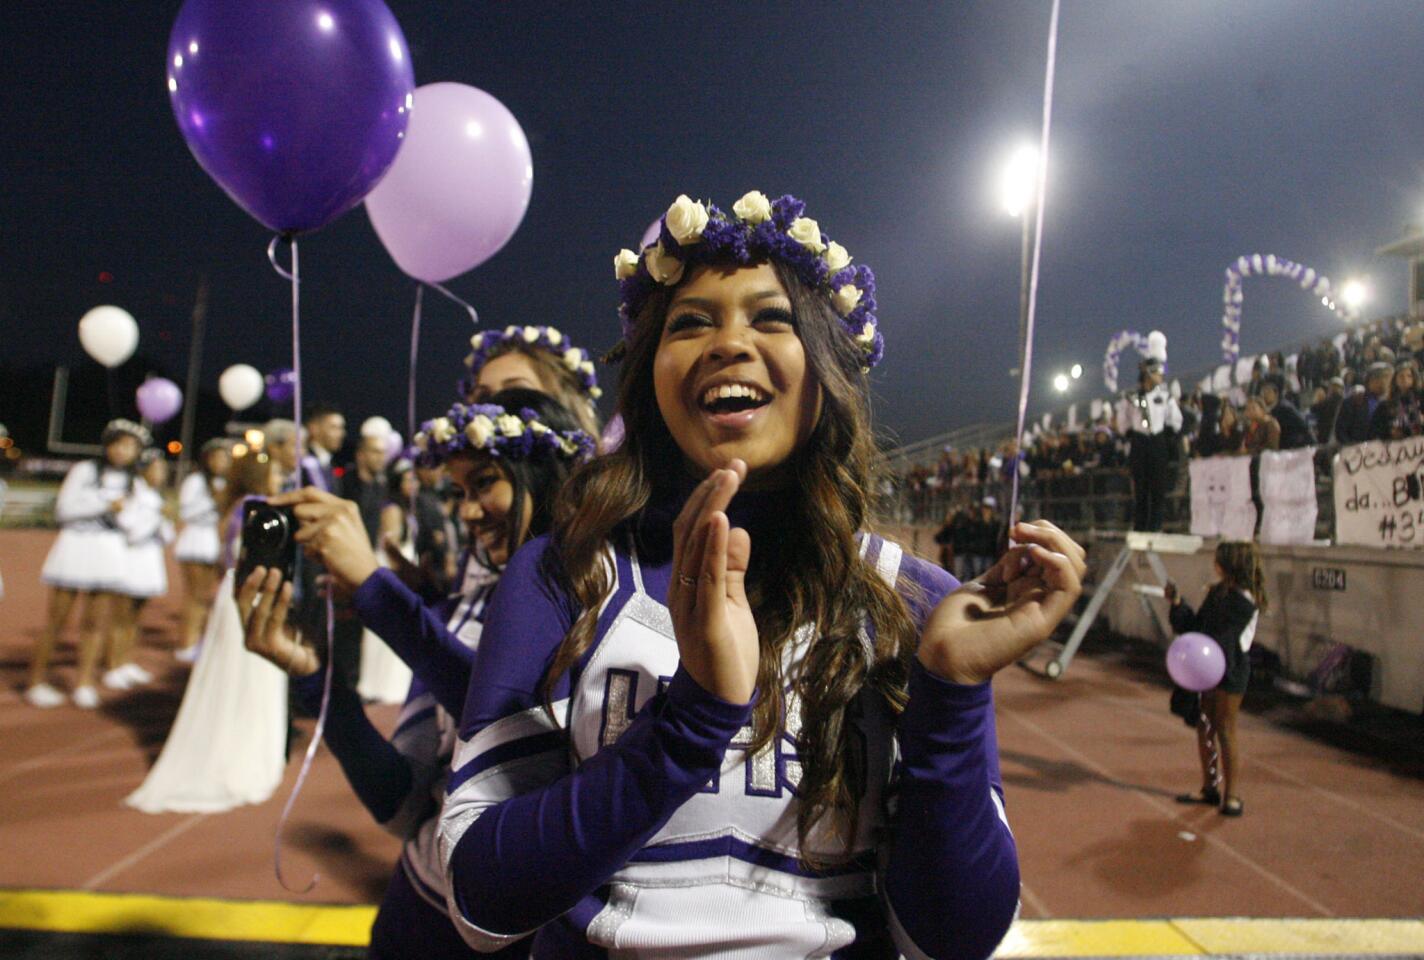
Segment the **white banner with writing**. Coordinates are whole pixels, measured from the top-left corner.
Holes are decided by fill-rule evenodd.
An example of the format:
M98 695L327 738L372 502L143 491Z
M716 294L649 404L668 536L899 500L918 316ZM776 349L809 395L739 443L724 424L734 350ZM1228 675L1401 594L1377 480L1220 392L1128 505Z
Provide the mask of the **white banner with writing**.
M1418 549L1424 546L1424 498L1420 495L1424 484L1424 436L1395 441L1374 441L1342 448L1335 458L1333 469L1337 543Z
M1260 455L1259 488L1263 506L1260 541L1269 544L1308 544L1313 542L1318 511L1315 488L1314 448L1301 448L1285 451L1265 451Z
M1250 457L1212 457L1190 460L1191 523L1190 532L1195 535L1233 540L1251 540L1255 534L1256 510L1251 498Z

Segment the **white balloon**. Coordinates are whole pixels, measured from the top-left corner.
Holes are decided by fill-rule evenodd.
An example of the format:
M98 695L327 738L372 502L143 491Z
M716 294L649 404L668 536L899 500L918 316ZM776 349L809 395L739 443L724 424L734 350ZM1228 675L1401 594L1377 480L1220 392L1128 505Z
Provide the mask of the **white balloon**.
M360 436L364 438L369 437L384 439L394 430L392 424L384 416L373 416L366 419L362 424L360 430Z
M244 410L254 405L261 398L264 388L264 380L262 374L252 366L245 364L238 364L228 367L219 377L219 392L224 402L235 412Z
M117 367L127 360L134 352L138 343L138 327L131 314L116 306L104 305L93 308L84 315L79 322L79 339L86 352L96 361L109 368Z

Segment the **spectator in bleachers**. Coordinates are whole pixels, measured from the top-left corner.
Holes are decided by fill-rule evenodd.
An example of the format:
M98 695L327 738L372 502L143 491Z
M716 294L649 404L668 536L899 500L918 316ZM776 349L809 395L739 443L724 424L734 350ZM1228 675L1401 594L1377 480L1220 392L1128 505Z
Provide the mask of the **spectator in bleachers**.
M1245 427L1242 446L1245 453L1253 456L1267 450L1280 450L1281 432L1280 425L1271 414L1262 396L1254 396L1247 400L1244 410Z
M1286 450L1311 446L1314 442L1314 438L1306 419L1296 407L1283 396L1282 379L1273 376L1267 378L1262 385L1260 397L1266 409L1279 426L1279 449Z
M1222 404L1218 432L1218 445L1213 455L1238 455L1243 452L1243 444L1245 427L1238 409L1228 400L1224 400Z
M1366 371L1365 392L1352 394L1342 402L1337 419L1335 433L1337 441L1343 445L1361 443L1370 439L1372 419L1376 408L1389 398L1393 367L1389 364L1377 361L1370 364ZM1371 342L1376 344L1378 338L1373 338Z
M1344 379L1339 376L1332 376L1328 381L1326 387L1316 389L1322 396L1309 408L1314 424L1316 442L1323 445L1328 444L1333 440L1336 421L1344 396Z
M1370 428L1371 439L1380 440L1396 440L1419 435L1424 432L1424 425L1421 421L1421 399L1417 364L1412 360L1403 360L1396 366L1388 398L1378 404L1372 414Z

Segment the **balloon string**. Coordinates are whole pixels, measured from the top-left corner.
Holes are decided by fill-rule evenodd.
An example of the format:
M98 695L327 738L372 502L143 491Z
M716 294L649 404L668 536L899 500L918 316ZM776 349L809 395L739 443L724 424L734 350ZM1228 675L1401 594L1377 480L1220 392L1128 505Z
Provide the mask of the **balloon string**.
M304 889L294 890L287 882L282 873L282 839L291 811L307 780L314 757L322 739L329 708L334 664L334 608L330 582L325 589L327 656L322 698L316 726L306 752L295 784L284 806L274 837L274 871L281 886L290 892L306 893L314 888L320 877L315 871ZM300 348L300 289L298 245L295 236L289 237L291 272L282 268L276 257L276 247L282 237L274 235L267 248L269 261L277 273L291 282L292 313L293 395L294 420L298 421L297 443L299 451L305 447L300 431L300 421L302 406ZM290 480L294 488L302 485L300 464Z
M411 327L408 387L408 399L406 443L414 444L416 429L417 361L424 285L418 282L417 287ZM407 524L413 542L418 536L418 521L416 508L419 489L418 485L409 498Z
M282 870L282 841L285 828L294 805L307 779L316 753L322 740L328 715L333 679L334 655L334 609L332 586L328 581L324 591L324 598L326 625L326 661L324 672L322 699L315 729L305 752L297 780L282 810L274 839L274 869L277 878L282 887L290 892L305 894L313 890L320 878L320 873L314 871L311 878L303 888L296 890L287 883Z
M1010 527L1016 522L1020 487L1020 469L1027 404L1030 390L1034 331L1044 217L1047 163L1049 150L1060 0L1054 0L1051 11L1047 50L1041 141L1037 170L1034 241L1031 264L1029 298L1025 324L1024 342L1012 471L1012 485L1008 523Z
M427 281L428 285L455 303L463 307L469 314L474 325L479 326L479 317L475 308L470 304L453 293L441 284Z

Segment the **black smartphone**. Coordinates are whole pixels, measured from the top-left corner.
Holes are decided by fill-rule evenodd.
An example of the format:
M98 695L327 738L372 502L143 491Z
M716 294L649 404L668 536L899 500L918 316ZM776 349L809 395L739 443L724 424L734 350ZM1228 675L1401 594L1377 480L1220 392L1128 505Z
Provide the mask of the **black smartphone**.
M293 579L297 555L297 544L294 538L297 528L297 521L292 507L274 507L264 500L253 498L244 503L241 536L241 545L236 574L236 582L239 587L257 566L282 570L283 581Z

